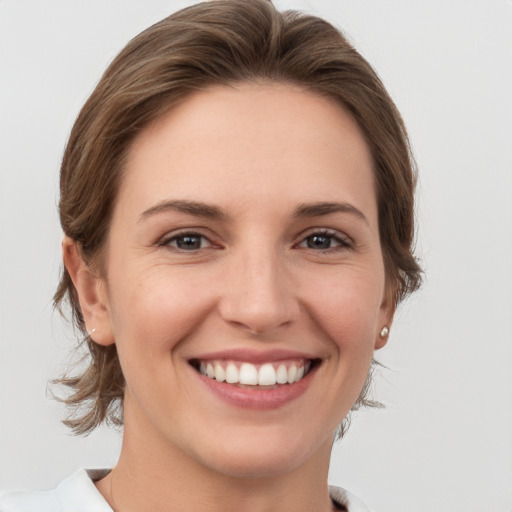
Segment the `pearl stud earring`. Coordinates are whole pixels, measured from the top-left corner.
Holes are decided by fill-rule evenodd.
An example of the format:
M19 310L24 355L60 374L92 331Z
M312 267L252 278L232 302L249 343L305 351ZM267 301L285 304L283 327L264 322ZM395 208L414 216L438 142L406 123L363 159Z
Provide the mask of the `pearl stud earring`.
M380 332L380 337L383 338L387 337L389 333L389 328L386 326L384 326Z

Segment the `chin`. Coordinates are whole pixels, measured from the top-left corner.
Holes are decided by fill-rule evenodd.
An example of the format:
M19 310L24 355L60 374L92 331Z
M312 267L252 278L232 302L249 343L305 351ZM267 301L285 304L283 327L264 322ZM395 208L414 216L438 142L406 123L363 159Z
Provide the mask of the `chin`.
M216 472L232 478L250 479L265 478L273 478L290 473L296 468L300 466L303 461L301 457L294 456L289 454L273 454L270 456L266 454L258 454L258 455L243 453L228 454L220 460L210 461L210 467Z
M262 435L261 431L254 435L250 434L226 437L226 443L215 443L215 448L208 447L200 458L202 463L218 473L235 478L270 478L284 475L292 472L299 467L307 464L309 460L318 455L320 450L323 454L322 444L326 447L326 452L330 453L332 442L331 437L319 446L318 438L313 442L304 438L299 434L287 431Z

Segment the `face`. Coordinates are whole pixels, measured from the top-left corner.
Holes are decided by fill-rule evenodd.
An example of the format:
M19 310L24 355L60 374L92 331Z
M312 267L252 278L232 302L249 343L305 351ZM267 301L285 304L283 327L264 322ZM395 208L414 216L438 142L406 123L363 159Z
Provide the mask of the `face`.
M329 100L292 86L247 84L234 87L217 87L195 94L141 133L131 149L113 216L106 251L104 276L85 309L88 326L96 328L95 337L101 344L116 343L127 385L125 396L125 434L162 452L173 451L209 470L238 475L270 475L288 471L322 458L329 452L335 428L351 408L365 381L374 350L383 344L378 332L391 321L392 307L386 299L384 269L379 237L377 210L371 155L357 125L343 109Z

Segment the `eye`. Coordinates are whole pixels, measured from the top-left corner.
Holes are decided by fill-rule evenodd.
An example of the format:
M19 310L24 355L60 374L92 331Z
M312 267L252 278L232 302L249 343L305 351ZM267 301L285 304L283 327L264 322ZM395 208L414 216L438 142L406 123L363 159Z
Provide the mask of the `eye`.
M312 232L302 240L298 245L298 247L311 249L321 251L337 250L345 248L350 248L351 246L350 239L337 231L325 230Z
M212 245L210 241L204 236L200 234L192 232L187 232L185 233L181 233L165 239L160 242L160 246L173 248L185 252L194 252Z

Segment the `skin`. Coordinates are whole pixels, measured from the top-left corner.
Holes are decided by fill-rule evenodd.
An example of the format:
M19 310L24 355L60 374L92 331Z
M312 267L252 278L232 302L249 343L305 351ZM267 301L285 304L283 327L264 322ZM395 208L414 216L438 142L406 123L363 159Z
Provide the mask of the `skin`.
M369 150L356 123L339 105L305 90L285 84L244 84L233 87L217 87L196 93L142 132L131 147L106 246L103 277L99 277L82 261L72 240L64 240L64 260L77 288L88 328L95 328L94 340L102 345L116 344L126 381L124 438L119 464L97 486L115 510L163 510L324 511L333 509L327 493L327 475L334 430L358 397L367 375L374 351L386 343L379 335L383 326L391 324L394 308L386 282L380 242L372 162ZM304 393L282 406L268 410L250 410L229 404L208 391L189 361L198 355L229 349L249 349L257 353L276 349L293 350L310 355L320 361ZM167 201L190 201L210 205L224 212L221 218L209 218L160 206ZM321 203L345 203L343 211L296 216L298 207ZM183 249L183 232L200 234L191 250Z

